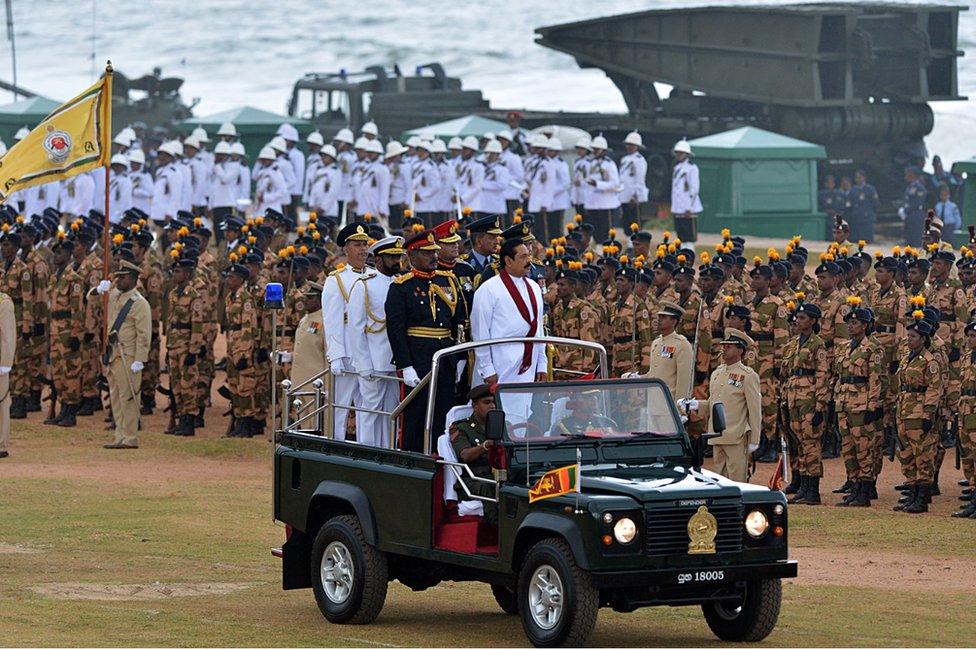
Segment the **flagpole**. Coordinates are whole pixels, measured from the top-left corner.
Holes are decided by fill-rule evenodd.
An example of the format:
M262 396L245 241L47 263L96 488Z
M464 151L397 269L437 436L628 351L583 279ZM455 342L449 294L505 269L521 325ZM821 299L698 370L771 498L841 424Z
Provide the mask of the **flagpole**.
M103 235L102 239L103 251L103 280L109 280L111 275L110 262L110 189L109 184L111 137L112 126L111 122L112 108L112 83L113 69L111 61L107 61L105 71L106 79L102 97L103 105L103 115L101 139L102 155L104 171L104 192ZM108 339L108 292L102 294L101 303L102 308L103 352Z

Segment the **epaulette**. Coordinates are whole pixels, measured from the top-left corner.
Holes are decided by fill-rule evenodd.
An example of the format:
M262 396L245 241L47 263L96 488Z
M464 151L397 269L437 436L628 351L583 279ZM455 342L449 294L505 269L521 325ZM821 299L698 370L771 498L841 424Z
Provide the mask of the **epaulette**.
M400 284L404 283L414 276L410 273L405 273L400 275L393 279L393 283Z
M450 277L454 277L454 273L452 271L444 270L435 270L435 275Z

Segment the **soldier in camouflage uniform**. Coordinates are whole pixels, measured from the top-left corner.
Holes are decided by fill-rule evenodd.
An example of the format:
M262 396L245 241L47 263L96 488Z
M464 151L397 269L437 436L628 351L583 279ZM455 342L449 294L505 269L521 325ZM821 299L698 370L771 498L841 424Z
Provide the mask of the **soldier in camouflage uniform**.
M0 255L2 259L0 266L0 291L8 295L14 304L16 320L20 337L16 349L16 358L10 374L10 390L11 398L10 419L23 419L27 417L27 408L31 387L31 379L30 372L35 371L30 360L32 349L30 342L34 331L33 308L24 308L25 298L29 299L33 290L32 273L18 256L20 245L20 235L13 231L8 231L0 239Z
M829 369L825 346L817 331L822 312L818 306L810 303L805 303L797 306L794 318L795 337L790 340L783 351L781 374L784 380L783 395L789 418L788 424L798 443L798 452L796 460L796 471L799 476L799 490L790 502L798 504L821 504L819 485L823 470L821 451L821 431L825 421L825 410L829 389Z
M36 378L44 373L37 370L46 366L49 352L49 333L47 325L49 318L49 312L47 291L50 280L50 269L44 254L40 248L35 248L35 244L40 233L34 225L28 224L20 227L21 239L21 258L30 272L32 280L31 292L29 296L24 296L25 304L31 304L33 327L30 341L29 362L32 368L29 372L30 385L27 412L37 412L41 411L41 395L43 384Z
M896 418L901 449L899 456L908 487L908 501L895 507L908 513L919 513L927 511L930 500L938 433L935 426L942 391L945 386L939 361L929 348L933 331L932 325L924 319L918 319L907 327L906 341L908 353L900 359L895 379L899 391Z
M769 293L769 284L773 270L756 256L750 275L752 294L750 305L750 326L747 332L757 345L757 371L760 377L763 414L763 435L757 455L757 461L774 462L778 455L776 450L779 373L783 350L788 340L788 328L786 307L781 299Z
M50 354L52 379L62 405L60 413L54 417L45 419L43 423L70 427L76 425L76 416L81 400L81 346L84 333L85 317L84 301L85 287L82 277L76 273L69 263L75 243L68 239L55 243L53 261L55 270L50 279L50 285L46 292L50 300L51 342Z
M191 239L196 239L198 248L197 267L193 280L198 293L203 301L204 325L204 340L215 341L219 328L218 323L218 302L220 298L220 275L217 261L208 248L211 233L199 216L193 219L194 226L191 232ZM210 399L211 388L215 371L214 345L208 343L198 352L197 393L198 410L195 421L197 427L204 427L204 414Z
M82 403L77 415L88 416L103 409L100 390L98 386L98 378L101 373L101 364L99 353L103 333L102 326L102 307L101 298L89 290L103 280L102 256L90 249L96 238L95 232L90 228L72 223L71 230L74 241L72 269L81 277L82 285L87 289L84 295L84 331L80 356L81 386Z
M173 392L178 420L176 428L168 433L180 436L194 436L196 427L196 419L199 409L199 357L201 350L208 344L204 336L204 327L206 320L205 303L192 280L196 267L196 259L184 251L174 250L175 254L172 266L173 287L168 296L165 332L167 345L167 362L170 378L170 387Z
M241 264L233 263L227 270L225 281L224 329L227 341L227 375L228 387L232 395L232 414L235 420L228 437L252 437L263 429L263 416L257 397L259 387L260 372L256 358L260 342L260 328L261 310L253 295L245 285L250 276L250 271Z
M883 416L888 373L884 361L884 353L879 344L867 335L874 319L871 309L861 307L860 299L853 296L847 299L851 308L845 316L850 336L850 342L838 348L833 365L833 396L842 438L842 451L849 488L846 497L837 505L864 507L869 506L874 489L874 470L876 459L880 452L881 423Z
M961 467L966 480L971 487L976 484L976 321L967 323L965 331L966 352L962 358L960 379L961 385L959 405L959 435ZM957 518L976 518L976 489L970 489L967 503L958 511L950 515Z
M612 376L619 377L628 372L644 373L647 369L646 360L650 348L651 340L650 317L644 305L634 292L638 271L627 264L623 264L616 272L616 299L612 306L609 329L612 342Z
M593 342L599 342L600 325L597 312L592 306L575 295L576 285L580 282L579 274L582 270L575 265L579 262L570 262L568 268L557 273L554 293L557 297L549 313L553 336ZM553 368L583 373L595 371L598 362L596 352L576 347L557 346ZM578 375L557 372L553 378L557 380L576 377Z

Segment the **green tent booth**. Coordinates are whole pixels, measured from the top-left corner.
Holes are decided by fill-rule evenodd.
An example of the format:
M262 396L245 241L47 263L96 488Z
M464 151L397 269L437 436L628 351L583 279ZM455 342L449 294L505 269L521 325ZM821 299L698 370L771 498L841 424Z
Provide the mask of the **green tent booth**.
M805 238L819 240L824 238L826 214L818 211L817 160L826 159L825 147L753 127L744 127L696 139L689 142L700 172L700 196L704 209L698 220L698 231L716 233L727 227L734 233L783 239L799 234Z
M62 102L39 96L29 98L0 106L0 137L9 149L14 144L13 137L20 128L26 127L31 130L54 110L60 106Z
M480 138L487 133L497 133L508 128L506 124L501 122L475 115L468 115L462 117L405 131L402 136L404 142L412 136L428 136L441 139L446 142L455 137L475 136Z
M262 147L274 137L279 126L284 123L289 123L295 126L303 140L310 133L315 129L313 124L306 120L278 114L248 106L244 106L201 117L194 117L183 120L180 125L187 136L195 127L204 127L212 143L217 140L216 133L222 123L229 122L234 124L249 159L253 161ZM300 147L305 150L304 143ZM212 150L213 144L208 147Z

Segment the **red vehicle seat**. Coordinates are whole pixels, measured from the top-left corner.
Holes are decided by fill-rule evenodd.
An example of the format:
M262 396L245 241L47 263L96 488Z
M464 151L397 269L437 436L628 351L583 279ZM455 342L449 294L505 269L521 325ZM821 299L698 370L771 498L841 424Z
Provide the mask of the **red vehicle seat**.
M443 495L443 472L439 467L435 472L432 488L432 502L433 544L435 548L455 552L470 554L497 554L498 550L497 529L479 516L460 516L457 510L457 501L451 500L445 502Z

